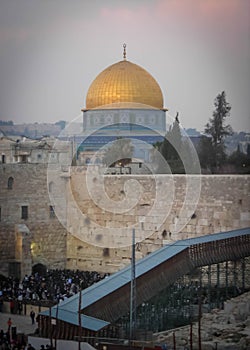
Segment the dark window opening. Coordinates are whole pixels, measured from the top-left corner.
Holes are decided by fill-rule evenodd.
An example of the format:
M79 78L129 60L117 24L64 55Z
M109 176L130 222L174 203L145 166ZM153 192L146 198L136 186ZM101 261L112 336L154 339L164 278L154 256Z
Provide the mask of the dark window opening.
M109 248L103 248L103 257L108 257L110 254Z
M13 189L13 185L14 181L13 177L9 177L8 180L8 185L7 185L9 190L12 190Z
M20 158L20 162L23 163L27 163L28 161L28 156L26 155L21 155Z
M2 163L5 163L6 162L6 158L4 154L2 154Z
M165 228L162 233L162 237L165 238L166 238L167 234L167 232Z
M41 276L45 277L46 276L47 268L46 266L40 263L37 264L32 267L32 274L35 274L36 272Z
M21 219L27 220L28 218L28 206L22 206L21 209Z

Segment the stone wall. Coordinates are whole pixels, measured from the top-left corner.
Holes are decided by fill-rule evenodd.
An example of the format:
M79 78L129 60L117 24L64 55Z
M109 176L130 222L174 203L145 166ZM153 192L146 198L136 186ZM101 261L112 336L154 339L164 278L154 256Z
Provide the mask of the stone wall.
M1 164L0 169L0 203L1 211L0 234L0 273L7 273L8 262L15 260L15 224L26 224L32 236L31 241L32 264L41 263L50 268L63 268L89 270L96 270L100 272L113 272L130 263L132 230L135 225L136 245L136 259L142 257L171 241L250 226L250 176L210 175L206 176L164 175L155 176L141 175L105 176L103 185L108 196L103 201L101 177L93 176L86 182L86 169L79 167L72 167L70 171L58 169L47 180L47 166L42 164ZM21 206L28 206L28 219L21 219ZM9 176L14 178L12 189L6 188ZM51 211L52 206L60 220ZM125 201L132 198L132 203ZM123 211L127 204L129 209Z
M160 175L156 177L142 176L105 176L104 185L109 201L116 201L117 205L126 197L126 183L132 179L137 180L137 184L130 183L131 189L135 185L134 191L141 186L141 192L136 205L131 209L122 214L107 210L102 205L100 192L101 188L98 177L92 177L93 189L90 184L86 185L85 172L81 168L77 167L72 170L69 182L70 192L68 199L68 228L74 235L68 235L67 266L71 268L87 266L88 269L93 269L95 265L97 270L105 272L113 272L129 263L131 254L130 248L132 227L136 224L136 257L140 258L168 243L175 240L197 237L208 234L236 229L250 226L250 198L249 194L250 176L225 175L189 176L197 180L189 182L188 176L180 175ZM153 216L151 210L156 201L156 210ZM157 190L164 195L159 198L156 194ZM84 242L92 243L85 247ZM139 223L142 217L145 222ZM192 190L187 190L188 185ZM79 213L85 213L82 217ZM186 205L182 205L186 201Z
M4 164L0 166L0 204L1 210L0 233L0 273L7 274L8 268L8 263L15 261L15 225L20 224L25 224L28 228L31 234L31 241L32 265L38 263L42 263L49 267L58 268L64 268L66 263L66 231L56 217L51 216L50 206L52 205L48 192L47 185L47 166L42 164ZM28 219L22 219L22 206L28 206ZM13 177L13 185L12 189L8 189L7 185L9 177Z
M15 243L14 245L15 239L15 229L14 225L4 225L0 222L0 274L4 274L6 276L8 275L9 267L9 262L11 262L15 260Z

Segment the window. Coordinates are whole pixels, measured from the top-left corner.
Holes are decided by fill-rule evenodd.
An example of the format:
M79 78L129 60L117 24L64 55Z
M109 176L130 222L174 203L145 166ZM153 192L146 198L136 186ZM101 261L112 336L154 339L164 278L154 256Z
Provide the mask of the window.
M2 215L1 208L0 206L0 223L1 221Z
M9 177L8 180L8 184L7 185L9 190L12 190L13 188L13 184L14 180L13 177Z
M54 206L49 205L51 206L49 206L50 218L54 218L55 216Z
M27 220L28 218L28 206L22 206L21 209L21 219Z
M28 161L28 156L26 155L21 155L20 158L20 162L23 163L27 163Z
M2 154L2 163L5 163L6 162L6 158L4 154Z
M51 181L48 186L49 191L51 194L54 190L54 183L55 182Z

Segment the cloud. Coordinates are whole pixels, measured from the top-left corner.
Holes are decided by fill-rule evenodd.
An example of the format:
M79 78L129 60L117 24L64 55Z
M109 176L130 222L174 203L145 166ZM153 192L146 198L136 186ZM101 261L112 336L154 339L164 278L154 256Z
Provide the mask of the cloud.
M159 0L142 3L137 1L133 7L127 7L118 3L117 6L105 4L100 11L100 20L109 26L113 23L118 29L124 27L129 33L133 31L137 35L144 30L148 33L161 30L163 36L165 31L171 31L174 35L180 33L184 36L186 32L192 34L194 38L201 37L205 40L213 41L217 44L225 45L232 49L238 49L242 43L245 45L246 37L246 33L249 32L249 18L246 14L250 12L250 2L243 0L185 0Z

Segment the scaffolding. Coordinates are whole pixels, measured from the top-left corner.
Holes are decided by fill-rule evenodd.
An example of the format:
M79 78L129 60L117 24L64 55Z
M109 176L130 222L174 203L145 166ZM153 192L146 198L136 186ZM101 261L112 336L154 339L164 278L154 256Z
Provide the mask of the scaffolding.
M143 329L146 335L149 332L158 332L190 324L198 320L199 312L199 298L201 298L202 313L210 312L213 308L223 309L224 302L229 299L250 290L250 256L242 259L203 266L196 268L190 273L179 277L176 281L149 300L142 303L138 306L136 311L137 317L136 329L140 330L143 335ZM129 314L127 314L116 323L121 325L123 335L127 336L129 328Z

